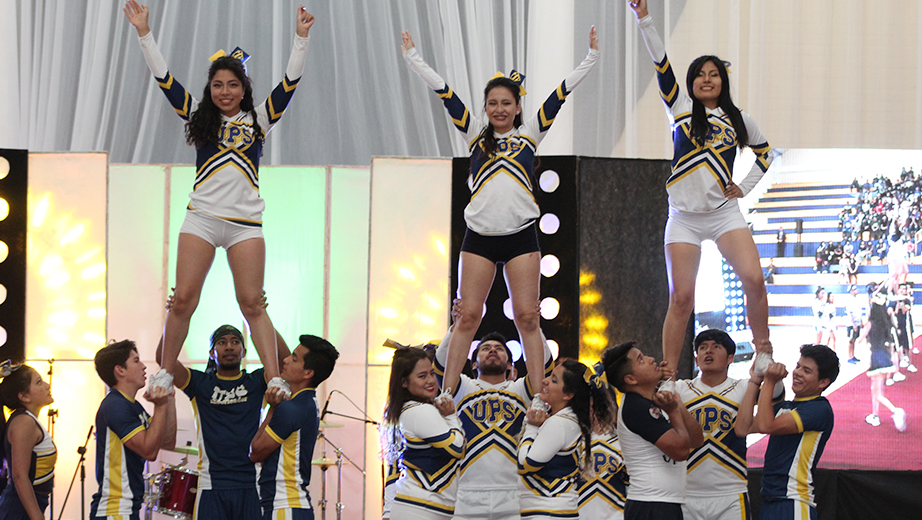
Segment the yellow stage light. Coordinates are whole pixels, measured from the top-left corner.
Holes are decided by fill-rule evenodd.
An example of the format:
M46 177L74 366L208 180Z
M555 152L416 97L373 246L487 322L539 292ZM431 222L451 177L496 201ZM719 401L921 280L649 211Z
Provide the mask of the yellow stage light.
M106 272L106 265L103 263L99 263L88 267L82 271L81 275L82 279L87 280L98 277L102 275Z
M436 237L435 239L434 237L434 244L436 249L441 255L446 256L447 254L447 249L444 242L440 239Z
M96 333L91 332L87 332L83 334L82 339L88 343L96 345L105 345L106 339L102 336Z
M106 308L96 307L98 308L92 308L87 310L87 316L91 318L104 318L106 315Z
M398 272L401 278L408 280L415 280L415 277L413 273L410 269L403 267L398 267Z
M4 285L0 284L0 304L1 304L6 301L7 295L7 289Z
M595 273L581 273L579 278L579 282L578 282L580 286L587 285L593 282L595 278Z
M81 236L85 229L83 224L78 224L66 232L60 240L60 245L65 246L77 240Z
M390 319L396 319L399 315L398 311L388 308L382 308L377 311L381 316Z
M10 171L10 165L8 160L4 157L0 157L0 180L6 178Z
M0 198L0 221L6 219L9 215L10 208L9 204L6 199Z
M591 316L585 319L583 323L586 328L595 330L602 329L606 328L608 324L608 320L604 316L598 315L594 315L596 316Z
M32 217L32 227L40 227L42 226L50 208L50 193L47 193L37 201L33 210Z
M9 254L9 248L5 241L0 241L0 263L1 263L6 260Z
M591 305L597 303L601 300L601 294L597 291L591 290L593 291L586 291L580 295L580 303L585 304L589 304Z

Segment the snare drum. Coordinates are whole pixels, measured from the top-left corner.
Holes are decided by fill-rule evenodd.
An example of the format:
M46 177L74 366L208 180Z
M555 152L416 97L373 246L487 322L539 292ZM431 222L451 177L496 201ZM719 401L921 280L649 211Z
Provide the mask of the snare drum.
M152 505L150 510L185 520L191 519L194 507L199 476L198 472L184 467L164 464L162 472L148 476L148 481L151 491L149 495L149 501Z

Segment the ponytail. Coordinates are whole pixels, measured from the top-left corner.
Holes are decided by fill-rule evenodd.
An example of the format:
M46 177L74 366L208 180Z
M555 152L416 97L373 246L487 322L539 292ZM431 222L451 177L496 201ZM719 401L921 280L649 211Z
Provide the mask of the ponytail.
M6 459L7 455L5 450L7 429L6 416L3 409L5 407L15 411L23 407L19 394L28 391L31 384L33 369L25 365L12 365L11 361L7 360L0 364L0 376L2 380L0 384L0 458Z
M606 391L607 383L604 378L604 373L597 374L593 369L573 359L565 359L560 364L564 367L563 382L563 388L565 392L573 394L573 398L569 401L569 405L577 417L584 444L583 462L582 467L584 472L591 469L591 447L593 424L598 424L602 430L610 431L613 423L613 414L609 397Z

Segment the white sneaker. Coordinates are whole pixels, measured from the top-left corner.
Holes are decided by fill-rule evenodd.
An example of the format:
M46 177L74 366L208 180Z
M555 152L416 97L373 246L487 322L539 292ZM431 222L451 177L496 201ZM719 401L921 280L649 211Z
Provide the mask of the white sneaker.
M437 404L445 400L449 402L453 402L453 397L451 392L451 388L445 388L434 400L436 404Z
M658 384L656 391L657 393L661 392L673 394L676 390L676 383L674 379L668 379L666 380L661 380Z
M888 377L885 382L885 385L888 386L892 386L894 383L894 379L890 377Z
M892 418L894 422L895 428L900 432L904 432L907 427L907 415L905 411L901 408L897 408L893 413Z
M913 373L919 372L918 371L918 369L911 363L906 367L908 372Z
M899 372L897 372L893 374L892 378L894 382L901 382L905 380L906 376Z
M914 354L918 354L920 353L919 349L914 347L912 350L913 355Z
M865 422L870 425L876 427L880 425L881 424L880 420L878 416L873 414L868 414L865 419Z
M757 354L755 360L753 364L753 373L757 376L763 376L770 364L774 362L770 353L766 354L759 353L761 354Z
M172 375L162 368L149 378L149 388L159 387L168 390L172 390L173 380Z
M903 357L900 361L899 366L902 368L907 368L907 367L909 363L908 359L904 358Z
M280 377L277 376L273 378L268 382L267 389L278 388L281 392L283 396L283 399L288 400L291 396L291 392L289 384Z
M550 408L544 401L537 397L532 400L530 407L531 410L537 410L544 411L545 413L549 412Z

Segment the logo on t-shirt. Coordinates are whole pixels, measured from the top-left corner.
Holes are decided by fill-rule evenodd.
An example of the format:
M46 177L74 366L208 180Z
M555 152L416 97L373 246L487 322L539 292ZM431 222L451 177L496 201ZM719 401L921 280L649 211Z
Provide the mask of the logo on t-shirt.
M663 416L663 412L662 411L659 407L655 406L651 406L649 410L650 415L655 419L659 419Z
M216 405L227 405L246 402L248 392L245 386L242 384L233 389L224 390L217 386L214 387L212 396L210 402Z

